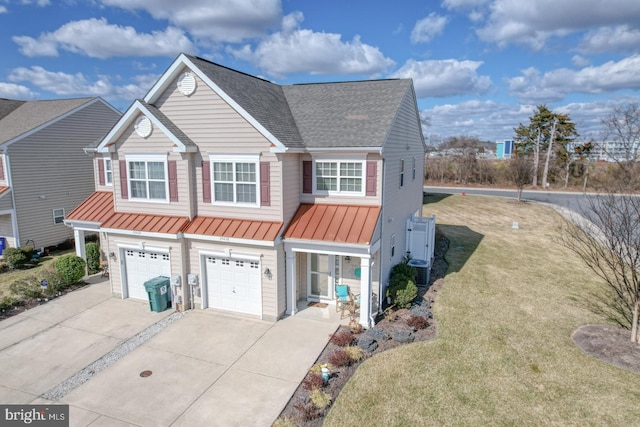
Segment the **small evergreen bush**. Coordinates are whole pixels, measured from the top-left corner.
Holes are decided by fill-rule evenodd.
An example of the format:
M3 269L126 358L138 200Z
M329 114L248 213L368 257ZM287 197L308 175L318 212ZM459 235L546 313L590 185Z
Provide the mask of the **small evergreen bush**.
M409 307L414 299L417 297L417 287L414 280L402 274L398 274L391 277L388 289L392 302L396 307L401 308Z
M408 265L408 261L404 261L392 267L390 274L390 278L401 275L405 276L415 281L417 277L417 270L415 267Z
M11 269L18 269L23 268L28 259L22 248L6 248L3 252L3 257L5 261Z
M71 254L69 255L61 256L54 261L54 266L56 270L61 276L62 282L61 287L63 288L77 283L85 274L85 270L86 264L84 260L76 255Z
M98 244L94 242L90 242L86 244L86 252L88 272L90 274L94 274L100 272L101 268L100 261L101 256L100 255L100 248Z

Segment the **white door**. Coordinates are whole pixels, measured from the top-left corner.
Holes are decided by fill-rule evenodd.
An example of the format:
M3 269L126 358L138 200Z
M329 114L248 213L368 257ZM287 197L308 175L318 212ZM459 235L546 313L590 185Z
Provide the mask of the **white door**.
M128 290L128 297L136 299L148 300L148 296L144 286L145 282L153 278L160 276L165 276L170 277L170 263L168 254L154 252L135 250L125 250L126 285Z
M207 295L208 307L247 314L262 315L261 281L260 276L260 261L243 260L217 257L205 256L204 261L206 265Z

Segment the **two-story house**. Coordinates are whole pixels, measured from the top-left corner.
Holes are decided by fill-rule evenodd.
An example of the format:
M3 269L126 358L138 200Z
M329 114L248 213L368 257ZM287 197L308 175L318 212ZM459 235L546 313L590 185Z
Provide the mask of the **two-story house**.
M104 137L121 116L120 112L100 98L69 99L26 101L0 99L0 237L2 246L16 247L28 244L37 248L53 246L73 237L71 229L63 224L64 216L95 191L93 179L93 159L83 152L84 147Z
M133 103L110 133L94 148L96 192L66 217L81 242L83 231L100 231L102 247L109 261L112 291L123 298L147 299L143 282L158 275L171 276L174 302L183 308L211 308L247 314L274 321L286 314L293 314L308 301L333 302L336 283L347 283L361 298L360 323L368 327L380 308L389 271L410 249L408 225L421 217L424 153L425 149L412 80L384 80L283 86L181 53L144 98ZM418 248L427 244L414 238L413 245Z

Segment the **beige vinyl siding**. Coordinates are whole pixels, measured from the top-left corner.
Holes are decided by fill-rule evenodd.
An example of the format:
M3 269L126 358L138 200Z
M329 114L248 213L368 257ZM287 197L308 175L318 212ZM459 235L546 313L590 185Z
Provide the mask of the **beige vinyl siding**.
M282 199L283 219L286 225L292 219L300 204L300 196L302 193L302 176L300 154L284 154L279 156L282 168L282 183L280 191L282 195Z
M12 144L8 149L9 161L11 170L21 245L32 239L37 247L55 245L73 236L72 229L63 224L53 224L53 209L64 209L66 215L86 199L94 190L92 158L83 152L83 148L106 135L120 115L101 102L96 102L56 122L47 127Z
M262 319L270 321L276 321L282 313L277 294L277 287L280 282L284 283L284 278L285 274L284 270L279 270L278 266L283 263L279 259L285 256L274 248L245 245L237 245L221 244L202 240L190 239L188 246L190 248L189 255L189 272L199 276L200 293L194 297L195 307L199 308L202 307L202 290L204 269L201 264L202 260L201 251L212 251L217 252L229 250L232 253L240 253L256 255L260 255L260 272L262 291L262 310L263 314ZM264 270L268 267L272 273L272 279L266 279L263 274ZM285 293L284 288L280 292Z
M109 233L106 240L108 247L103 251L107 253L114 252L116 255L116 260L109 258L109 264L110 280L113 294L122 297L123 281L123 275L126 274L125 267L125 260L123 256L123 245L129 249L138 245L143 241L146 247L145 251L152 251L158 248L164 248L169 253L171 274L179 274L182 270L183 259L181 245L182 241L167 239L155 239L147 237L138 237ZM183 286L183 290L188 287Z
M382 177L382 159L379 154L369 153L366 157L366 161L377 161L377 173L376 196L369 196L333 195L322 195L303 193L302 183L303 179L302 174L302 161L313 161L312 155L306 154L301 155L299 167L298 184L301 203L336 204L359 205L380 205L382 198ZM366 188L366 165L363 171L363 179L362 183L364 191ZM327 154L323 154L322 161L331 161ZM342 160L338 153L334 160Z
M297 280L298 294L297 292L298 301L303 300L304 302L308 297L308 268L307 253L303 252L296 252L297 272Z
M117 144L117 156L113 156L114 203L117 212L163 215L183 216L188 217L191 212L190 176L189 169L190 165L188 159L191 154L172 153L173 143L163 132L156 128L148 138L141 138L133 129L133 124L120 138ZM175 160L177 166L178 188L178 202L147 201L133 201L129 199L122 199L119 161L127 161L127 154L136 155L167 155L167 161ZM170 197L167 192L167 199ZM112 187L103 187L110 189Z
M401 261L406 252L406 220L422 206L423 183L422 174L424 167L424 149L414 96L410 89L405 96L395 119L384 147L385 158L384 163L384 186L382 218L382 240L381 245L382 255L380 260L381 270L381 279L386 285L390 268ZM404 187L400 187L400 159L405 160L405 168ZM392 234L395 234L395 256L391 258L390 250ZM416 162L416 179L412 180L412 160L415 156Z
M100 174L99 163L103 163L104 166L104 161L105 157L101 153L96 155L94 159L94 175L95 187L96 191L113 191L115 182L115 170L118 166L117 161L112 160L112 176L114 180L112 185L106 185L106 176L105 179L105 185L100 185Z

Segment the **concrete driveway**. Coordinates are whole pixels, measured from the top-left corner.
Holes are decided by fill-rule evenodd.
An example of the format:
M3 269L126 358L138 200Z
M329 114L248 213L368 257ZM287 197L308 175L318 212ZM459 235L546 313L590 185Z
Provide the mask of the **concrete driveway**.
M278 415L337 327L338 323L309 319L298 315L273 323L243 317L198 310L180 314L150 312L147 303L111 298L108 283L103 281L72 293L0 323L0 403L70 404L70 426L218 426L269 426ZM151 371L150 376L141 377L142 371Z

